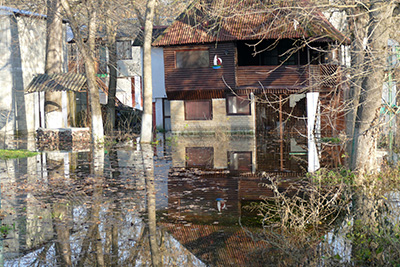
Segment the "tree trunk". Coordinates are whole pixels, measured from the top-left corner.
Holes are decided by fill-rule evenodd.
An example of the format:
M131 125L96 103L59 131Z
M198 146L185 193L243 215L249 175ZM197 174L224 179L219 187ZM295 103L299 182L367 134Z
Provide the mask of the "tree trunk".
M86 44L80 34L80 28L71 10L69 0L61 0L61 3L70 21L72 30L76 39L77 44L85 63L85 69L88 87L91 113L92 142L96 145L100 145L103 143L104 135L102 118L99 91L97 84L96 77L95 61L93 56L95 49L95 39L97 31L96 17L97 13L94 6L97 1L89 1L86 3L89 11L88 36Z
M142 144L142 155L144 174L146 181L146 190L147 206L148 218L149 236L149 240L150 250L152 262L152 266L157 267L162 265L160 250L157 240L157 235L156 212L156 204L154 170L153 153L152 148L150 144Z
M109 88L108 92L107 111L107 121L105 125L106 132L108 135L112 135L113 130L115 126L115 108L116 98L117 76L117 54L116 47L115 34L109 33L109 40L107 45L109 53L109 59L108 63L109 73ZM108 27L112 26L109 23L107 26Z
M58 256L59 254L60 265L65 266L72 266L72 260L71 258L72 254L70 242L70 233L71 229L69 221L70 219L70 211L68 207L67 203L58 203L53 205L53 214L58 215L54 219L54 229L57 236L56 249Z
M141 134L140 143L150 143L152 140L152 78L151 55L151 47L152 39L153 23L155 4L155 0L148 0L147 3L145 20L144 39L144 48L143 71L144 93L143 91L144 101L144 106L142 118L141 130Z
M387 53L386 52L387 42L389 35L388 29L392 18L393 6L386 3L375 2L370 5L368 14L369 18L367 37L368 37L365 48L364 71L364 76L361 85L361 89L359 103L357 110L353 138L352 160L353 170L358 170L360 174L376 172L378 168L376 153L378 134L379 110L381 105L381 101L384 78L384 69L386 66Z
M95 42L97 30L96 18L97 14L96 10L92 6L92 12L90 13L89 22L88 49L85 54L85 69L88 86L90 100L90 104L92 117L91 123L92 129L92 142L97 145L103 143L104 135L102 117L100 101L99 92L96 79L96 74L95 63L93 55L95 50Z
M47 0L47 24L46 47L46 52L45 73L49 74L60 73L62 72L62 42L63 44L62 19L60 14L61 6L58 0ZM59 128L64 127L62 112L62 92L45 92L45 126L48 128Z
M366 14L362 16L358 16L354 15L362 12L356 9L348 9L348 16L353 19L349 19L349 30L351 33L351 38L352 40L350 52L351 60L351 68L348 68L349 74L352 78L350 82L348 98L349 104L349 111L347 115L347 123L346 125L347 135L350 141L348 144L348 155L353 155L352 150L354 145L353 140L355 123L356 119L357 108L358 108L362 82L363 78L362 74L365 66L363 65L365 54L363 46L363 42L367 34L366 30L368 22L368 18ZM354 166L354 164L350 158L349 166Z

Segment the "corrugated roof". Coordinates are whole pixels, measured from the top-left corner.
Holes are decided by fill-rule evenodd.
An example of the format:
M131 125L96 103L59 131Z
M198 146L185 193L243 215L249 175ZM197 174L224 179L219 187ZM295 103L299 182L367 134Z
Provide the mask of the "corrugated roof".
M47 19L47 15L42 14L26 10L5 6L0 6L0 15L13 16L22 16L36 18L43 19ZM67 23L69 21L65 19L61 19L63 23Z
M290 0L286 1L273 0L275 1L249 0L227 0L223 1L213 0L200 0L190 5L186 11L179 16L176 20L152 45L160 46L175 45L245 40L299 38L310 39L314 41L337 41L347 43L350 41L335 28L328 21L320 11L310 5L307 0L297 1Z
M82 90L86 83L86 79L84 75L77 73L59 73L57 74L40 74L34 77L24 92L28 93L39 92L64 91L73 91L78 92Z
M41 14L25 10L23 10L11 7L4 6L0 6L0 11L1 15L20 15L32 17L36 17L45 19L48 17L45 15Z

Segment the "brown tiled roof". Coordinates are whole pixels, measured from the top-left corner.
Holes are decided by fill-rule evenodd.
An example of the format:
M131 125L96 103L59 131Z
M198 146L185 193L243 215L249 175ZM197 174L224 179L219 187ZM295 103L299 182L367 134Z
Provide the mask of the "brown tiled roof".
M298 93L305 92L309 87L303 86L268 87L254 86L242 86L244 87L239 87L232 91L228 89L226 90L213 89L207 90L185 90L167 91L167 95L170 100L197 100L202 99L221 98L225 98L227 94L248 95L252 93L256 94L256 95L268 93L279 94L285 94Z
M152 45L159 46L205 43L244 40L273 39L283 39L287 38L294 39L302 38L313 41L335 41L347 43L350 41L330 24L321 12L312 6L305 0L298 1L292 0L284 1L274 0L270 1L250 0L228 0L224 1L214 0L199 0L189 6L187 10L179 16L176 20Z

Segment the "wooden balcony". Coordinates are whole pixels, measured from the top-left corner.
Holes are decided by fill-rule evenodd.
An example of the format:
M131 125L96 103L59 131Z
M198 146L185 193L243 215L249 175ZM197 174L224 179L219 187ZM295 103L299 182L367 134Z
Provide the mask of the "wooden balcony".
M286 89L296 91L301 91L305 90L312 91L325 91L334 88L340 84L340 66L328 64L324 65L292 66L240 66L236 68L237 89L247 89L254 88L265 89L266 92L272 92L281 89Z

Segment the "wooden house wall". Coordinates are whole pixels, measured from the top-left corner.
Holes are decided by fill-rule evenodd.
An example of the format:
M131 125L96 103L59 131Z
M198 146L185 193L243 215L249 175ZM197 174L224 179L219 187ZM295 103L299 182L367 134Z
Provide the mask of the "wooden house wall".
M296 86L302 86L306 85L308 77L307 67L303 66L237 66L237 86L242 87L251 86L260 87L260 83L266 87L275 86L273 87Z
M186 91L197 92L200 90L225 90L229 88L224 84L224 80L230 87L235 88L235 47L233 43L221 43L216 46L215 44L198 45L188 46L165 47L164 50L165 74L165 85L167 94L170 98L172 92L181 91ZM193 50L196 49L209 49L209 67L201 68L176 68L176 52L184 50ZM216 54L223 60L222 68L218 69L212 69L213 59ZM180 99L180 97L174 97L174 99ZM197 98L201 98L200 94Z
M165 84L167 93L169 98L177 100L189 99L212 98L219 98L224 97L223 91L233 89L260 88L260 84L272 93L281 93L282 88L288 88L301 90L309 86L309 90L314 91L321 90L318 88L331 88L339 82L337 73L341 71L336 65L284 66L237 66L236 57L236 47L234 43L220 43L216 45L212 44L185 46L172 46L164 48L165 72ZM209 53L209 67L199 68L176 68L176 52L187 50L195 50L208 49ZM223 60L222 68L216 70L212 68L213 59L216 54Z
M327 64L321 65L293 66L237 66L236 57L236 47L233 43L225 43L181 46L170 46L164 48L165 77L165 86L169 100L185 100L219 98L224 98L229 88L236 90L240 94L246 94L252 92L256 94L271 93L276 95L296 93L307 91L319 91L321 102L321 134L328 137L336 136L345 129L345 119L344 112L340 112L340 103L343 103L343 93L337 94L336 91L342 91L341 87L336 87L342 82L340 66ZM176 68L176 52L188 50L203 50L208 48L209 54L209 66L202 68ZM221 69L212 69L214 55L218 55L223 61ZM305 131L304 122L300 122L301 129L295 125L296 120L291 120L286 126L285 132L292 126L301 131ZM266 91L261 90L260 82ZM305 115L300 112L298 116Z
M320 92L321 114L321 138L339 138L345 134L346 122L345 118L346 114L343 103L344 99L344 94L342 90L327 92ZM341 139L339 143L326 141L322 142L320 164L327 168L335 168L344 164L344 156L345 151L344 147L340 142L345 141Z
M322 137L337 137L340 133L344 131L346 123L345 120L345 116L346 112L345 112L343 103L344 99L343 91L339 90L339 92L324 92L320 93L321 111L321 133Z

